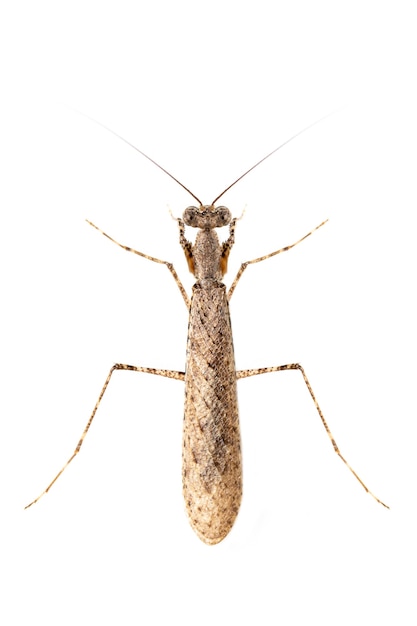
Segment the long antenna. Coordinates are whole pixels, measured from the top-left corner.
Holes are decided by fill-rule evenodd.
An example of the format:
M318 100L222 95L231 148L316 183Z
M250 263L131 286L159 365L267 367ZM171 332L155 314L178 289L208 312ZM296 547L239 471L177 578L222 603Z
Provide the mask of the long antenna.
M117 137L135 150L147 159L177 183L193 197L199 204L201 207L202 203L200 200L195 194L176 178L168 171L149 156L123 137L102 123L87 115L78 111L75 111L79 114L83 116L92 121Z
M284 146L300 135L314 126L328 117L334 113L330 113L312 123L303 129L292 136L279 146L265 156L246 171L240 176L231 184L219 195L213 200L212 205L213 205L229 190L249 173Z
M79 114L92 121L117 137L135 150L166 174L185 190L202 206L202 202L195 194L168 171L145 153L139 149L133 144L117 133L102 123L89 116L74 109ZM228 191L248 174L275 153L294 139L308 130L334 113L334 111L318 119L295 134L280 145L261 159L241 175L215 198L211 204L213 205Z

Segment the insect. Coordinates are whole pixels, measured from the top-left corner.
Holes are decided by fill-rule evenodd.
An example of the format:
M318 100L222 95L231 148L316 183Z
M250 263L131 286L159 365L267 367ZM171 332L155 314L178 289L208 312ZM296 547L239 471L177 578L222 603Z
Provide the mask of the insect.
M230 185L208 205L204 205L192 192L166 170L137 148L112 131L116 135L153 163L179 184L198 202L198 206L190 206L184 212L182 218L177 218L180 244L183 250L190 270L196 279L190 300L172 264L121 244L87 220L90 225L123 249L155 263L165 265L173 276L189 311L189 321L185 372L166 370L117 363L111 367L89 420L72 455L45 490L25 508L29 508L46 494L79 452L112 376L116 370L128 370L176 379L185 383L185 403L183 433L183 493L187 512L192 528L200 539L207 544L217 544L229 534L239 510L242 494L242 467L237 395L237 380L266 373L290 370L298 370L302 376L335 452L369 494L384 507L390 508L372 493L342 455L325 420L303 367L297 363L257 369L236 371L229 310L229 301L242 275L248 266L265 260L292 249L324 225L327 219L293 244L242 264L228 291L222 280L227 270L228 258L235 240L235 231L238 218L233 218L229 209L224 206L216 206L217 201L233 186L251 171L290 141L313 125L298 133L260 160ZM194 245L185 238L185 226L198 229ZM216 228L229 226L229 236L223 243L219 241Z

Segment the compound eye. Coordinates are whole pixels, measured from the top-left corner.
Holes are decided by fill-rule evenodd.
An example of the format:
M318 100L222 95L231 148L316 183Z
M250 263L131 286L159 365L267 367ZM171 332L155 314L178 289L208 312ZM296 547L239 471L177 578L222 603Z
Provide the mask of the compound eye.
M197 216L199 212L198 208L193 206L190 206L184 211L183 216L183 220L186 225L191 226L196 226L197 218Z
M219 206L221 207L217 207L218 218L219 220L219 226L224 226L229 224L231 220L231 215L230 211L227 207L223 206Z

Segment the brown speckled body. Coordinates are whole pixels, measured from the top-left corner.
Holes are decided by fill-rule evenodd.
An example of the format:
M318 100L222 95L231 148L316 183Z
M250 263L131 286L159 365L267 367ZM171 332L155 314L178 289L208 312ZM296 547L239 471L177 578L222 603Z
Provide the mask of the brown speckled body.
M173 277L190 312L187 348L187 363L185 372L117 363L111 367L97 401L74 452L42 493L24 508L29 508L48 492L79 452L114 372L120 370L151 374L185 382L185 405L183 443L183 490L186 507L192 527L200 539L209 545L219 543L230 532L239 510L242 494L242 471L236 385L236 380L262 374L283 371L298 370L302 376L335 452L367 492L384 507L390 508L372 493L342 455L319 406L303 367L298 363L236 371L228 303L244 271L249 265L256 264L293 248L325 224L327 219L293 244L241 264L240 268L227 293L222 279L227 270L228 257L234 242L236 218L232 219L229 208L214 205L225 193L251 171L300 133L299 132L254 165L230 185L209 205L204 205L190 190L147 155L134 148L179 184L199 202L199 207L191 206L184 211L183 219L178 218L180 241L190 270L196 278L191 302L172 264L119 243L92 223L88 223L121 248L157 264L165 265ZM184 237L185 225L199 229L194 245ZM221 245L214 229L229 225L229 238Z
M190 269L197 278L193 291L190 309L185 380L185 405L183 439L183 494L191 525L201 540L208 544L215 544L221 541L231 530L239 510L242 494L242 470L234 354L228 300L225 286L221 281L227 265L227 258L233 242L233 223L229 239L221 245L212 226L213 222L218 226L218 212L212 207L202 207L197 214L193 208L192 218L199 221L198 226L209 226L198 231L194 246L182 239L182 244L189 260Z
M235 364L228 303L224 284L215 284L203 288L198 284L194 286L190 314L187 349L187 366L185 376L185 407L183 441L183 490L186 507L192 527L200 538L208 544L218 543L229 533L237 516L242 496L242 475Z

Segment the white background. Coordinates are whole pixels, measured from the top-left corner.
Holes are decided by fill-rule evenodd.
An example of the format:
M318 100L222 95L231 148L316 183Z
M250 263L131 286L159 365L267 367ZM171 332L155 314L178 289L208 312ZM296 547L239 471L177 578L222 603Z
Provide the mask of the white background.
M416 55L414 6L412 2L163 2L83 2L5 2L1 11L1 374L1 457L0 620L2 624L238 624L416 624L416 594L415 315L416 115L415 72ZM237 216L247 204L246 216L238 224L228 283L242 262L291 243L329 216L329 223L293 251L247 270L231 302L238 369L302 362L342 452L373 491L392 507L389 512L369 497L334 454L298 372L257 377L239 382L245 490L240 516L227 540L211 548L198 541L184 515L181 490L182 383L133 373L116 373L80 455L46 497L28 511L22 509L45 487L75 447L111 365L116 362L183 370L188 313L168 270L121 251L84 223L87 217L123 243L174 263L188 289L192 284L167 206L178 216L194 200L182 189L120 140L73 109L104 124L152 156L207 203L262 156L318 118L336 112L300 136L248 176L221 200Z

